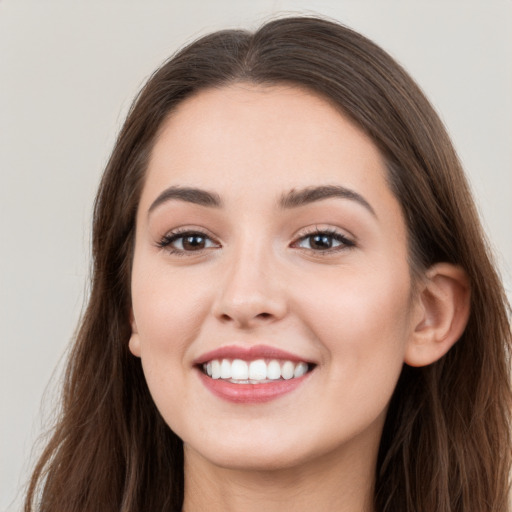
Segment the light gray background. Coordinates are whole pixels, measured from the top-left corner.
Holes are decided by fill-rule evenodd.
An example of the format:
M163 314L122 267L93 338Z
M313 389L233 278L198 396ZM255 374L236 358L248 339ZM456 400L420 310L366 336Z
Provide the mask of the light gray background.
M92 1L0 0L0 214L1 230L0 271L0 510L18 511L24 484L34 459L33 445L55 403L56 381L87 290L91 206L99 177L132 97L152 70L179 46L207 32L224 27L255 27L277 13L318 13L333 17L369 36L393 54L419 82L444 119L471 180L488 234L493 242L510 296L512 267L512 2L508 0L366 0L296 1L246 0Z

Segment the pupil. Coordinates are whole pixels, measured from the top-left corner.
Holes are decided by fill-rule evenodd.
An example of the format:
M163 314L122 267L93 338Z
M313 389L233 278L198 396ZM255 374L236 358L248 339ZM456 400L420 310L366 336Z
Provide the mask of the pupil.
M205 242L204 237L199 235L192 235L184 237L183 241L183 245L184 249L189 250L195 250L204 248Z
M331 248L332 244L332 241L330 236L326 235L315 235L311 237L311 246L312 248L321 249L327 249Z

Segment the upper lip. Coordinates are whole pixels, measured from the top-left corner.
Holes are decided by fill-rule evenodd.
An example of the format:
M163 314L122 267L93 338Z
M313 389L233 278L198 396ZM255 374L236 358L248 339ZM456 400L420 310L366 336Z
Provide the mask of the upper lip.
M246 346L232 345L228 345L213 350L203 354L198 357L193 361L194 365L200 365L216 359L240 359L245 360L268 359L272 359L289 360L295 362L301 362L314 363L300 356L271 346L263 345Z

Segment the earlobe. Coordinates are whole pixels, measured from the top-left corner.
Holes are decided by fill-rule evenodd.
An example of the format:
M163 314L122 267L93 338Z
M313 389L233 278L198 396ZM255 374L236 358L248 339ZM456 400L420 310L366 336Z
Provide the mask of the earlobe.
M408 365L417 367L429 365L442 357L455 344L462 334L468 321L470 310L470 288L468 276L460 267L446 263L439 263L430 268L426 273L418 299L418 308L419 314L408 344L406 348L405 361Z
M134 356L139 357L141 356L140 343L140 338L138 332L137 326L134 318L133 311L131 311L130 316L130 321L132 332L129 342L128 346L130 351Z

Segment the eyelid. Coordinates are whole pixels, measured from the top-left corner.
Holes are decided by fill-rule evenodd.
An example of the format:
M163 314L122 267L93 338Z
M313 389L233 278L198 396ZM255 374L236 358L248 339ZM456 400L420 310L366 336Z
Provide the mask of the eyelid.
M345 230L340 230L342 229L330 226L323 227L316 225L313 227L304 228L295 235L294 240L289 246L322 255L331 254L335 252L352 249L357 246L355 238L351 235L348 235ZM314 235L325 235L330 236L340 242L340 245L322 250L309 249L298 246L300 242Z
M195 226L182 226L180 227L174 228L168 231L158 240L155 242L157 247L175 255L190 256L201 254L208 250L221 247L221 245L217 238L206 229ZM188 251L181 249L174 248L171 244L175 241L186 236L187 235L199 235L211 241L217 247L207 247L193 251Z
M295 234L293 238L297 238L318 233L327 233L336 234L344 237L356 243L357 238L352 232L347 229L333 224L325 223L317 223L298 229Z

